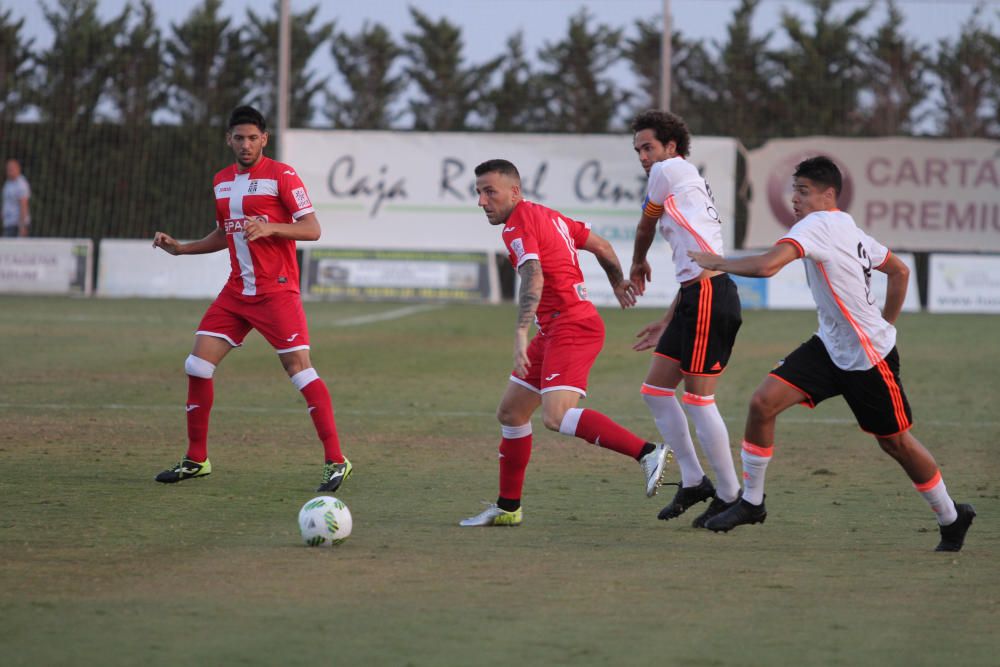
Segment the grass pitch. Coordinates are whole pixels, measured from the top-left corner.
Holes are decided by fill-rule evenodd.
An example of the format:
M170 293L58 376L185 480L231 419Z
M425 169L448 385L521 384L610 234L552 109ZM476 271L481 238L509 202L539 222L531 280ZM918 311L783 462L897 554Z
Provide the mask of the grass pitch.
M468 665L633 664L736 665L995 665L1000 644L994 635L1000 618L1000 546L995 373L1000 364L999 319L983 316L902 315L899 325L903 380L915 413L915 434L936 455L953 498L974 504L979 514L961 554L936 554L937 524L900 469L852 421L842 401L791 410L779 419L776 454L768 472L768 521L721 536L690 528L690 515L667 523L655 519L674 487L648 501L637 464L577 440L545 432L539 420L525 490L525 524L517 529L459 529L456 523L496 497L498 427L492 415L509 372L513 307L455 306L416 309L397 319L377 319L402 308L394 304L308 304L315 366L330 386L344 447L356 470L339 494L354 514L354 535L335 550L300 545L295 516L319 481L322 454L302 399L285 377L272 351L256 333L219 368L210 436L213 475L173 486L156 485L151 478L184 454L184 363L206 302L0 298L0 304L0 663L7 665ZM738 444L749 395L773 363L815 330L815 314L750 311L717 398L734 443ZM649 359L628 349L633 333L655 315L652 311L604 311L609 339L592 375L587 402L651 439L654 427L637 392Z

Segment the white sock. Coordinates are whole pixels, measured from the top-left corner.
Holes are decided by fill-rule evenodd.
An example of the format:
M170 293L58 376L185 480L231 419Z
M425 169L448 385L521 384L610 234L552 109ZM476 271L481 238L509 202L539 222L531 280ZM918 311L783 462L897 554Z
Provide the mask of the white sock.
M682 486L689 487L697 486L705 475L696 454L685 414L676 398L674 390L650 385L643 383L641 390L643 399L649 408L658 430L665 442L672 450L680 470Z
M928 503L936 515L938 525L949 525L957 519L957 513L954 502L950 497L942 478L940 471L937 471L932 479L922 484L914 484L915 487Z
M715 474L715 486L718 497L725 502L731 502L737 498L740 488L730 447L729 435L724 422L719 412L713 396L699 396L686 392L682 399L685 409L694 423L699 444Z
M742 444L741 458L743 465L743 478L744 482L743 499L754 505L761 505L764 500L764 481L767 466L771 458L773 447L760 447L744 440Z

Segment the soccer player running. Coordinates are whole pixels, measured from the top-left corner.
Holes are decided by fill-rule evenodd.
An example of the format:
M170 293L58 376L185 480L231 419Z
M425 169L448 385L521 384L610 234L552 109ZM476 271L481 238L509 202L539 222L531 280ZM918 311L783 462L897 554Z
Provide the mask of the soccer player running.
M899 463L936 515L941 537L936 551L959 551L976 512L970 504L955 504L948 493L935 459L911 433L912 414L900 380L894 323L901 310L908 285L909 268L883 245L858 228L850 215L836 208L843 181L838 167L828 157L818 156L799 163L794 174L792 205L797 223L766 254L730 260L704 252L689 253L703 268L748 276L770 277L791 261L802 258L818 313L819 332L792 352L762 381L751 398L742 448L744 487L740 502L707 522L707 529L724 532L743 524L762 523L766 517L764 482L766 469L772 457L776 416L799 402L811 407L832 396L843 395L862 429L874 435L882 449ZM871 291L871 269L886 273L888 280L886 303L880 313Z
M589 301L579 263L580 249L593 253L608 276L618 302L625 308L635 304L631 282L624 278L617 256L608 242L590 230L590 226L523 198L517 167L507 160L495 159L481 163L475 170L478 201L491 225L503 227L502 237L520 277L519 303L513 350L513 372L496 414L501 424L499 498L479 515L461 521L460 526L516 526L522 522L521 494L532 445L531 416L541 404L544 424L548 429L579 438L638 460L643 473L647 498L656 494L668 451L665 445L646 442L598 411L576 407L581 397L585 397L589 372L604 343L605 325L593 304ZM534 322L539 330L529 343L529 330Z
M741 306L736 285L724 272L703 269L687 256L690 249L723 256L721 222L708 185L695 166L686 160L690 146L690 134L682 118L668 112L652 110L641 113L632 121L635 151L649 177L643 213L637 228L630 278L639 295L644 294L646 281L651 279L651 268L646 258L657 227L671 246L676 279L681 288L663 317L639 331L635 351L654 350L649 370L640 391L666 444L672 449L681 473L681 484L672 501L659 512L658 519L669 520L679 516L694 505L713 498L707 509L694 519L692 526L702 528L708 519L735 504L740 490L730 447L728 432L714 400L715 387L727 364L741 323ZM698 441L717 479L714 486L700 464L681 402L694 423ZM675 392L683 379L685 391L679 403Z
M289 165L274 161L262 154L269 138L262 115L252 107L242 106L231 112L226 139L237 161L214 176L217 227L201 240L182 244L164 232L156 232L152 243L172 255L203 254L228 249L232 266L229 279L197 327L193 350L184 363L189 382L187 405L188 450L183 460L155 477L158 482L173 483L210 474L212 469L207 453L207 434L214 393L212 379L218 365L232 349L241 346L248 331L256 328L273 347L293 384L303 395L326 456L322 482L317 491L335 492L352 472L352 465L342 454L328 389L311 364L308 328L299 293L299 274L296 256L296 241L319 240L322 229L301 179Z

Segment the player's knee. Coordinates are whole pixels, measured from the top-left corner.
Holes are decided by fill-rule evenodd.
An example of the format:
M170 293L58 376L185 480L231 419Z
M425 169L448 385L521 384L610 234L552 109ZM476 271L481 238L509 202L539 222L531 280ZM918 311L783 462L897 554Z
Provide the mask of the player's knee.
M211 379L217 366L199 357L190 354L185 361L184 367L187 374L191 376L206 379Z
M752 417L766 419L774 418L780 411L778 403L770 396L766 390L759 389L755 391L750 400L749 411Z
M551 408L543 411L543 423L546 428L559 433L566 411L566 410L559 408Z
M899 459L905 457L907 448L901 433L893 436L875 436L878 442L883 451L895 459Z

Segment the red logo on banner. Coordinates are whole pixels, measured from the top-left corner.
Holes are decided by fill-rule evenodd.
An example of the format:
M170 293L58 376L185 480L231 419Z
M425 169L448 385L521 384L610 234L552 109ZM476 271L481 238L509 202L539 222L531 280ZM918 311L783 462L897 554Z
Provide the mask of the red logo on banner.
M801 150L795 152L778 162L776 166L769 175L766 188L767 197L771 210L778 222L787 228L791 228L796 222L791 205L793 174L797 165L803 160L821 155L826 155L835 162L842 174L842 190L838 200L838 209L848 211L853 198L853 180L845 165L837 158L822 151L814 150Z

